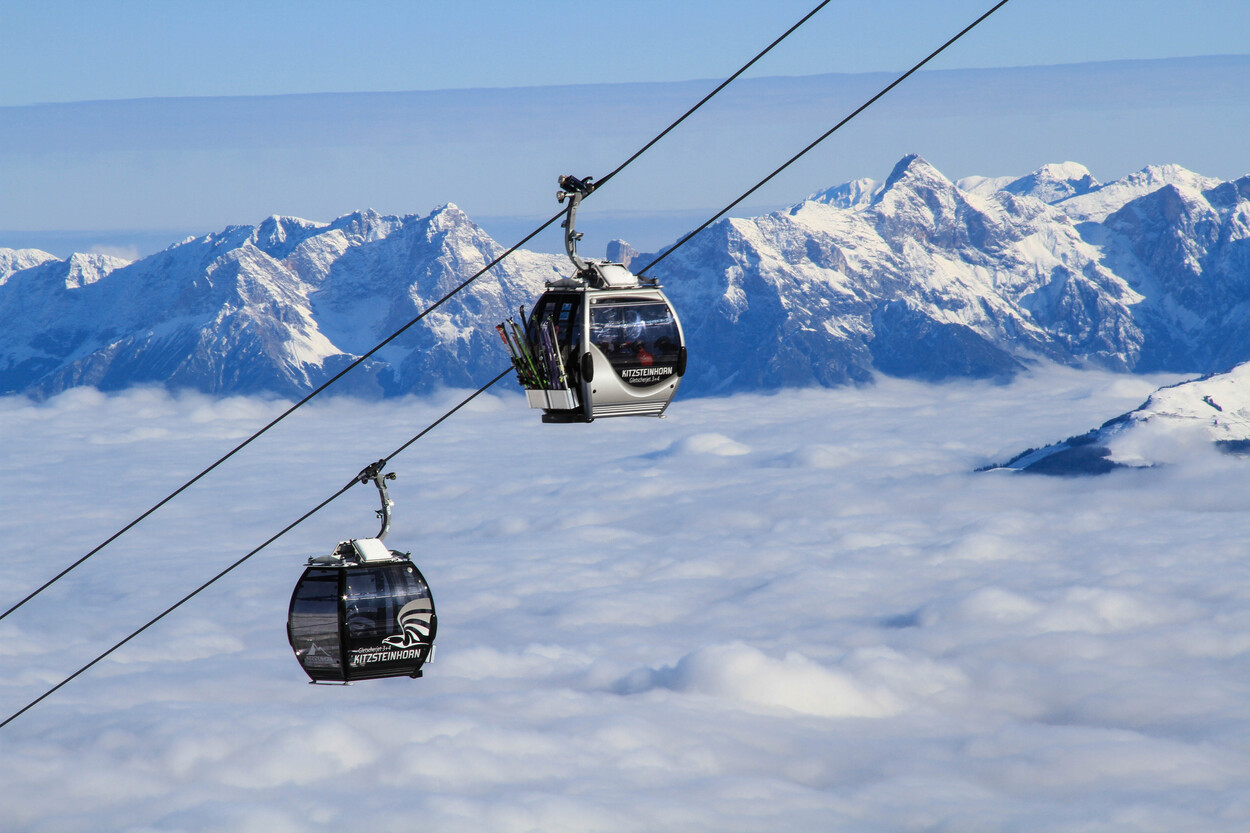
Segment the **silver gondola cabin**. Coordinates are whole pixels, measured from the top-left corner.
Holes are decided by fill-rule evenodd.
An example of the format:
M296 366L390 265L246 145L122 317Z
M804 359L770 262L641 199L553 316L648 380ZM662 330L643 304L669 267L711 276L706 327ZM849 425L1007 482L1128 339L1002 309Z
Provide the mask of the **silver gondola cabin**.
M529 407L543 409L543 422L588 422L601 417L628 416L661 416L674 396L685 371L687 356L681 326L675 311L656 281L634 275L622 264L580 258L575 248L582 235L573 230L578 202L595 188L591 181L563 175L556 199L569 202L564 225L566 250L576 270L574 276L549 283L520 328L511 318L497 327L511 355L520 383L526 388Z

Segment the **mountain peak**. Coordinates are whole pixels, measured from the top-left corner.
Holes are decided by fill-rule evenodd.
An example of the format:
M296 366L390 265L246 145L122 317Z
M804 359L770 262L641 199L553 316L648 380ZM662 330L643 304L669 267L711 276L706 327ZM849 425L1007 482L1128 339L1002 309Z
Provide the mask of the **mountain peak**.
M881 182L870 178L860 178L813 194L807 201L822 203L845 209L854 209L869 205L882 188Z
M611 262L620 263L628 268L632 262L639 254L628 242L620 239L614 239L609 241L606 247L606 259Z
M958 188L929 162L917 154L909 154L898 162L885 182L872 197L871 206L885 212L897 211L904 204L920 200L934 210L939 210L939 204L944 204L953 210L953 205L957 198Z
M94 283L112 271L129 265L130 260L109 255L94 253L75 253L63 262L66 266L65 287L71 289L76 288Z
M266 218L257 228L258 234L278 234L284 237L293 230L319 229L324 228L326 224L312 221L292 216L273 214Z
M894 168L883 187L873 197L870 208L882 221L881 229L892 245L903 246L908 240L933 242L941 240L951 244L960 234L961 222L958 217L968 206L963 193L948 179L922 157L911 153L902 159Z
M464 225L472 225L472 219L455 204L450 202L434 209L430 214L427 219L431 226L440 230L445 230Z
M1149 165L1113 183L1108 183L1108 187L1112 185L1122 185L1126 187L1139 189L1143 193L1155 190L1170 185L1186 190L1198 192L1212 188L1220 184L1220 180L1206 177L1189 170L1178 164L1171 163L1162 165Z
M370 207L350 213L337 218L324 229L325 231L336 230L341 231L350 238L362 242L371 242L385 238L404 225L404 218L393 215L383 215Z
M253 233L252 242L258 248L278 260L284 259L301 243L310 236L324 229L327 225L289 216L271 215L260 224Z
M916 181L928 183L938 182L947 184L951 184L942 174L922 157L913 153L905 156L897 163L883 186L881 193L887 192L901 181Z
M1021 196L1031 196L1048 203L1054 203L1072 197L1088 193L1101 186L1085 166L1074 162L1047 164L1030 174L1015 180L1004 186L1002 190Z
M1205 177L1188 170L1177 164L1149 165L1122 178L1098 186L1085 193L1062 199L1053 203L1075 220L1101 222L1133 200L1170 185L1184 191L1196 194L1212 189L1221 184L1220 180Z
M42 250L29 248L23 249L16 249L0 248L0 286L4 283L13 273L59 259L56 256Z
M1160 165L1147 165L1134 174L1129 174L1130 178L1137 177L1144 178L1149 181L1155 181L1163 183L1173 183L1183 181L1191 181L1203 177L1174 162Z

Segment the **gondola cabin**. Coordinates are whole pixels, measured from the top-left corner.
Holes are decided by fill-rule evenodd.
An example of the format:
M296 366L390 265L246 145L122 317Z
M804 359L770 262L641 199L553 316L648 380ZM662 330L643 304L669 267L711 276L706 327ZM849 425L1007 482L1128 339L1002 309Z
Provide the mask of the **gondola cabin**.
M359 680L404 676L421 677L423 664L432 660L438 622L429 585L407 554L389 549L383 541L389 524L389 501L379 472L362 471L362 481L376 480L383 499L383 528L378 537L342 541L332 554L310 558L292 594L288 612L288 640L301 666L313 683L348 683Z
M686 368L686 349L679 317L656 281L632 274L624 264L580 258L575 247L581 236L573 230L578 202L595 187L589 181L561 176L559 200L570 199L564 226L566 250L576 270L573 276L550 283L520 327L510 319L497 327L508 349L531 408L542 408L544 422L588 422L597 418L621 416L661 416L674 397Z
M619 264L592 262L587 265L598 275L606 276L601 286L580 285L572 280L553 283L536 302L525 329L534 355L555 366L555 372L543 376L555 384L527 390L529 406L545 410L544 421L588 421L607 416L661 416L673 399L685 370L685 351L680 323L661 288L643 284Z
M341 545L334 555L312 559L297 584L291 598L288 621L288 640L306 674L315 682L342 682L400 676L419 677L432 652L437 623L431 592L423 576L406 555L388 549L379 539L357 539Z

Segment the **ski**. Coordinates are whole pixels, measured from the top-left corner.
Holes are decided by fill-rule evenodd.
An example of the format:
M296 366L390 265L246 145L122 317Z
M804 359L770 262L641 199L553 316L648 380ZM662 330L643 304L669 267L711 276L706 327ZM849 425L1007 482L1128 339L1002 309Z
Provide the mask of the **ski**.
M569 381L559 344L555 326L549 317L543 323L544 333L554 356L553 374L559 385L559 389L570 390Z
M496 325L496 329L504 343L516 372L518 380L524 388L532 388L536 386L535 381L519 356L515 347L509 337L503 323Z
M555 364L553 356L554 349L552 341L548 334L547 322L538 324L538 347L541 354L540 359L544 370L552 382L552 389L560 389L558 375L555 371Z
M532 376L536 381L535 388L546 388L546 382L540 366L535 360L529 347L529 343L524 337L514 320L510 317L506 322L511 328L519 350L526 365Z

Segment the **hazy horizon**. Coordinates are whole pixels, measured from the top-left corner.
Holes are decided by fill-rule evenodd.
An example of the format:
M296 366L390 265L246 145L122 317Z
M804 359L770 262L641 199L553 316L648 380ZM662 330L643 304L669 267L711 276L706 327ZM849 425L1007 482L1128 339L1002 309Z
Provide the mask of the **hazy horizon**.
M189 3L152 4L124 0L99 6L64 0L0 5L0 26L8 36L0 60L0 105L195 95L233 95L484 88L589 83L658 82L723 78L816 6L815 0L692 0L682 3L634 0L626 12L611 0L518 4L502 0L480 0L471 8L380 0L363 13L344 14L332 0L277 0L262 7L239 0L219 0L211 16ZM1160 0L1050 0L1046 3L1007 3L932 64L933 69L977 68L1241 53L1250 10L1241 0L1197 0L1181 5ZM991 7L993 0L949 0L940 4L881 0L870 4L833 3L824 7L747 73L747 77L902 71Z
M281 214L323 222L367 207L386 214L421 214L453 201L507 246L509 234L557 211L553 197L557 174L600 175L618 164L703 93L709 83L673 82L457 91L121 101L0 108L0 178L11 198L0 205L0 245L16 249L65 239L145 255L181 239ZM816 191L861 177L884 179L898 159L914 151L950 177L1024 175L1050 162L1079 161L1105 182L1152 164L1176 163L1207 176L1233 180L1250 170L1240 138L1250 134L1250 55L923 72L907 81L747 202L754 212L790 205ZM697 225L888 82L885 73L741 79L584 205L578 226L589 231L587 251L598 252L612 238L624 238L640 250L657 249ZM554 232L533 246L544 251L562 250Z

